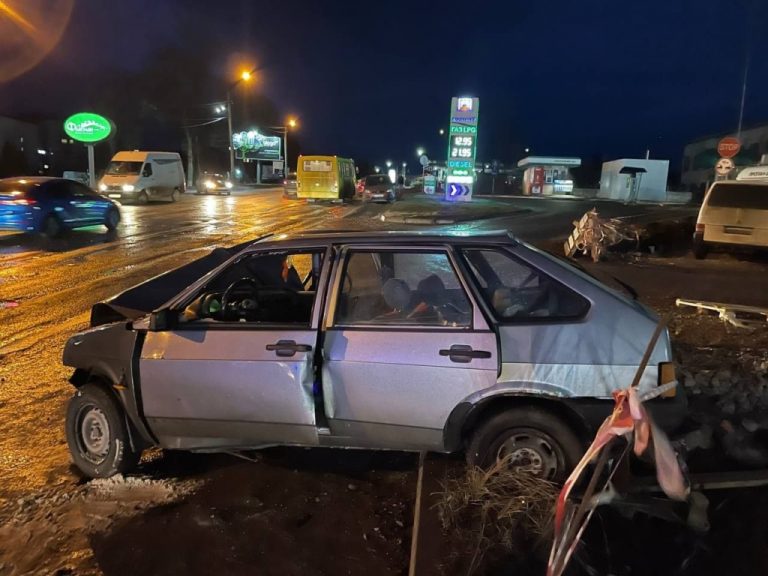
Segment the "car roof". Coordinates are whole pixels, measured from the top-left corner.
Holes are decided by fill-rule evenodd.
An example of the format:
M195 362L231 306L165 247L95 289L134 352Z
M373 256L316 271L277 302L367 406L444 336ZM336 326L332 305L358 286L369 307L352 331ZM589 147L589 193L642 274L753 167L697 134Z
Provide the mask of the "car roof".
M745 179L741 180L731 180L717 181L712 184L713 187L715 185L720 186L730 186L747 185L768 186L768 180L760 180L756 179L754 180Z
M461 231L416 230L396 231L361 231L357 230L325 231L318 230L290 233L274 234L260 238L246 249L258 249L266 247L279 246L283 247L294 245L298 246L354 243L359 244L394 244L423 245L453 243L474 243L483 244L492 243L517 244L518 242L510 232L506 230L475 232L469 233Z

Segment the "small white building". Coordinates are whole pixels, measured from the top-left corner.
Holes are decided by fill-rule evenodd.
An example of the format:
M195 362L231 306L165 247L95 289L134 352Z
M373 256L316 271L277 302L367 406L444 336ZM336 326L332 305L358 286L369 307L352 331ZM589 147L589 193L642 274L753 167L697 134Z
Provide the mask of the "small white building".
M641 159L620 159L603 163L598 198L626 201L654 201L662 202L667 200L667 184L669 165L669 160Z

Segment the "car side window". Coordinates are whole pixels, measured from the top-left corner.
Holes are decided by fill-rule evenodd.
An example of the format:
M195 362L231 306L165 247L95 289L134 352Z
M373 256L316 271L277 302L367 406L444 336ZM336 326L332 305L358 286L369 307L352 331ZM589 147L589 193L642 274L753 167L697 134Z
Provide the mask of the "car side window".
M48 182L39 187L40 192L40 196L52 199L63 200L71 197L72 194L67 182L62 180Z
M487 303L499 321L526 321L537 318L550 319L570 319L582 317L589 308L589 302L582 296L530 265L517 259L507 252L499 249L464 249L463 253Z
M335 320L335 325L360 326L372 325L397 326L434 326L467 327L472 324L472 307L447 254L443 252L354 251L348 255L344 268Z
M198 325L213 325L237 323L292 325L310 326L318 283L323 261L323 251L270 251L245 255L225 269L206 284L179 315L180 324L191 323Z
M73 181L67 183L67 186L69 194L75 197L84 198L90 198L94 197L94 193L90 189L83 185Z
M142 176L147 177L149 177L153 175L153 171L151 162L146 162L143 167L142 170Z

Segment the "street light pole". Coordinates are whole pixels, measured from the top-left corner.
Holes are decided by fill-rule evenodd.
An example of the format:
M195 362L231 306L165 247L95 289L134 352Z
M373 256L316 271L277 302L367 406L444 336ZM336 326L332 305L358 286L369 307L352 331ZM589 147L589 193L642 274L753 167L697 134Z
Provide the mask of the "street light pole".
M227 91L227 112L228 128L229 142L228 142L230 166L230 179L234 179L234 165L235 157L233 141L232 116L232 90L238 86L242 82L251 80L252 76L256 72L256 68L249 71L243 71L237 81L230 85Z
M227 92L227 110L228 132L229 163L230 167L229 178L234 181L235 174L234 171L234 159L235 161L234 153L233 140L232 117L232 111L231 88Z

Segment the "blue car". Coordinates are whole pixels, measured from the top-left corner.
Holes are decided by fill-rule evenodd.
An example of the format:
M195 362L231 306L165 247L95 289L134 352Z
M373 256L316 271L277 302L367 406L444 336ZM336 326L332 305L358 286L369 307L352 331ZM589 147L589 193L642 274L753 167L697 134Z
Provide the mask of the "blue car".
M66 179L42 177L0 178L0 229L32 233L40 233L50 237L58 236L64 230L96 225L104 225L109 230L115 230L120 220L119 204L96 193L86 186L78 182Z

